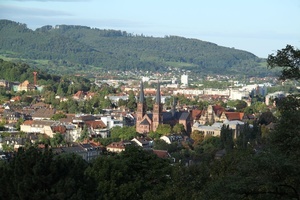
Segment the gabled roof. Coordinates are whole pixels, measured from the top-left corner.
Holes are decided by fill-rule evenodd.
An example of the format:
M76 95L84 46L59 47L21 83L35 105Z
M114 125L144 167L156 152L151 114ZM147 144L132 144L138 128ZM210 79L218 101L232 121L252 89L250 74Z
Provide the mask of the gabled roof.
M168 152L169 151L163 150L153 150L154 155L155 154L160 158L169 158L170 156Z
M12 98L11 97L11 101L20 101L21 99L21 97L20 96L16 96Z
M190 113L188 112L181 112L181 114L179 118L179 120L187 120L189 117Z
M85 94L84 91L76 91L78 92L74 94L73 97L74 98L79 98L77 99L83 98Z
M49 105L44 103L45 102L39 102L37 103L36 103L32 105L31 104L31 108L37 109L38 108L49 107Z
M147 119L145 119L139 124L144 125L149 125L149 123Z
M56 110L54 109L41 108L37 110L32 114L33 119L34 118L51 118L56 112Z
M212 106L214 113L218 116L220 116L225 110L222 106L218 105L214 105L216 106Z
M121 141L119 142L112 142L111 144L107 145L107 148L112 148L125 149L125 146L129 143L123 142L125 141Z
M203 110L193 109L191 113L192 119L196 120L200 118L202 111Z
M231 121L234 120L242 120L244 115L244 113L240 112L225 112L225 113L227 120Z
M32 125L33 121L34 120L27 120L23 122L23 125Z
M101 129L106 127L106 126L102 120L99 120L95 121L85 121L86 124L94 129L99 129L100 128Z

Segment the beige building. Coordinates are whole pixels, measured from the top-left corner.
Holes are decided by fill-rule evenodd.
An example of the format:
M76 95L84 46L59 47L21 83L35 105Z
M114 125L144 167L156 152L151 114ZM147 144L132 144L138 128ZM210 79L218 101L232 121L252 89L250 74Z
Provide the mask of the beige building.
M49 120L45 121L39 120L27 120L21 125L20 126L20 130L26 133L39 133L48 135L49 137L53 137L54 133L52 130L51 126L55 123L55 121L51 121Z
M127 142L122 141L118 142L114 142L106 146L107 151L112 152L121 153L119 152L125 151L125 147L126 145L130 145L131 143L132 142Z
M33 91L37 89L36 88L34 84L30 84L28 80L25 80L24 82L19 85L18 86L18 91L27 91L25 92L29 91Z
M220 136L221 134L221 130L224 125L229 127L233 132L233 138L237 138L237 136L239 136L245 124L244 122L237 120L230 121L226 120L223 123L217 122L211 125L212 126L201 125L200 123L196 122L192 127L192 131L194 131L196 130L201 132L204 133L204 137L207 136ZM252 125L249 126L252 127Z

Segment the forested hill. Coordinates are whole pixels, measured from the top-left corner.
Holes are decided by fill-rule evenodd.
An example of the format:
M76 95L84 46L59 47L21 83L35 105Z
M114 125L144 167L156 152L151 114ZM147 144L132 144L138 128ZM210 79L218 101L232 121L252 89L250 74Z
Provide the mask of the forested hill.
M65 25L49 26L44 26L35 30L28 29L26 24L19 23L7 20L0 20L0 54L3 56L34 60L48 60L48 63L65 66L64 70L74 71L74 69L84 69L87 71L91 69L115 70L133 70L162 71L174 67L183 67L187 70L203 73L231 74L242 73L250 75L256 75L267 72L265 68L260 67L262 60L251 53L233 48L222 47L212 43L194 39L189 39L176 36L167 36L163 38L153 37L146 37L142 35L134 35L123 31L111 30L103 30L82 26Z

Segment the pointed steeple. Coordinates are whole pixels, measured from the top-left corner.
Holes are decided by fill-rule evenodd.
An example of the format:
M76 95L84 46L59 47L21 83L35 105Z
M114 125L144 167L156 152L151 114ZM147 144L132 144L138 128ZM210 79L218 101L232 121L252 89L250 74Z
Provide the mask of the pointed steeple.
M171 111L173 118L175 116L175 112L176 106L175 102L175 98L173 95L173 99Z
M162 103L161 102L160 86L160 84L158 80L156 95L156 99L155 103L158 104Z
M143 81L141 81L140 88L140 94L139 99L139 103L144 103L144 94Z

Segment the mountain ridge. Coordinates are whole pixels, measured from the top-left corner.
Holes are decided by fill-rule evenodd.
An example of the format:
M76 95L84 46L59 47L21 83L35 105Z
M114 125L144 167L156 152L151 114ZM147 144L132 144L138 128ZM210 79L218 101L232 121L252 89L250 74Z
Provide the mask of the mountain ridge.
M270 72L261 66L264 60L247 51L227 47L223 47L213 43L191 38L186 38L178 36L152 37L140 35L134 35L125 31L101 29L78 25L58 25L54 26L46 25L34 30L27 28L26 24L16 22L8 20L0 20L0 37L5 39L0 41L0 54L4 55L7 52L13 52L12 57L34 60L48 60L51 65L57 65L55 70L59 70L59 65L66 67L65 71L69 72L80 69L85 71L102 70L135 70L158 71L166 71L170 68L182 68L196 73L211 74L223 74L230 75L239 73L251 76L264 75Z

